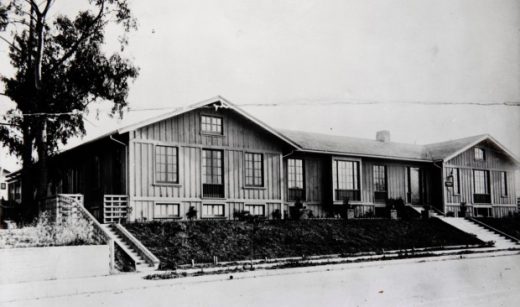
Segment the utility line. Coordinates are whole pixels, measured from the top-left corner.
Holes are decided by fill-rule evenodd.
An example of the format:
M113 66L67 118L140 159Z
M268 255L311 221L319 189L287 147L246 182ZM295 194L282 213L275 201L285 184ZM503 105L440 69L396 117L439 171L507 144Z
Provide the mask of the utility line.
M431 101L331 101L327 102L305 101L295 101L297 102L274 103L249 103L237 104L237 106L244 107L273 107L296 106L320 106L343 105L377 105L392 104L421 105L432 106L430 105L453 106L479 106L483 107L492 106L520 107L520 102L453 102ZM68 115L78 115L86 113L88 111L73 111L69 112L42 112L21 114L20 116L45 116L50 117ZM177 106L173 107L140 108L129 108L125 111L132 112L156 111L177 109L180 107ZM104 112L102 113L111 114L108 112Z

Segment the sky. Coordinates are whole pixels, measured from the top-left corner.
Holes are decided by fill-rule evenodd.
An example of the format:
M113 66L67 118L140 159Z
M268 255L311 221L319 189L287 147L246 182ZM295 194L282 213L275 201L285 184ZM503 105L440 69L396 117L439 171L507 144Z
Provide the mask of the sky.
M124 121L130 122L219 95L223 96L273 127L373 138L377 130L390 129L392 141L424 144L488 132L520 157L520 107L465 105L456 103L496 103L520 101L520 2L515 0L320 0L253 0L185 1L133 0L132 5L133 13L138 18L139 30L130 35L130 44L124 53L140 68L140 76L131 86L129 101L132 109L165 108L155 112L130 112ZM96 108L105 111L107 106L93 106L87 127L89 138L123 124L117 120L94 116ZM9 71L5 45L0 45L0 71ZM74 10L75 3L57 0L54 9ZM3 157L4 164L16 169L15 160ZM4 97L0 101L0 111L7 109L9 104ZM449 102L445 105L423 105L430 102Z

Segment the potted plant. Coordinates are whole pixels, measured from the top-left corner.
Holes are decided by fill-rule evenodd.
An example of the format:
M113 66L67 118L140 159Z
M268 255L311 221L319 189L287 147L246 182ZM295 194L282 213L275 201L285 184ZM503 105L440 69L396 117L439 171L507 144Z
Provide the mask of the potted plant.
M386 205L390 219L395 220L397 219L398 215L398 211L396 207L396 200L391 198L390 198L386 200Z
M467 217L468 214L467 209L466 202L461 202L460 205L460 212L459 217Z
M431 217L431 206L429 204L425 204L423 207L424 209L422 213L423 214L423 218L427 219Z

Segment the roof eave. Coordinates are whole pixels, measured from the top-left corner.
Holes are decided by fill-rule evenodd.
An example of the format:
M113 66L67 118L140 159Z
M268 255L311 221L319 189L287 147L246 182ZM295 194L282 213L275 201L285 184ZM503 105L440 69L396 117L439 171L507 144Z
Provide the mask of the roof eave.
M340 155L345 156L362 157L373 158L393 160L404 161L421 162L426 163L430 163L434 162L433 160L425 159L411 158L380 155L375 155L355 153L335 151L316 150L312 149L306 149L302 148L295 151L300 152L324 154Z

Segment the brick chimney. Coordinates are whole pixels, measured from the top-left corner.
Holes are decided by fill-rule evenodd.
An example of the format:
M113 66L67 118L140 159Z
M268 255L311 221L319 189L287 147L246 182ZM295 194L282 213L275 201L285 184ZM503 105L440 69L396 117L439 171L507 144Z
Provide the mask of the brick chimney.
M376 131L376 140L380 142L390 142L390 131L386 130Z

